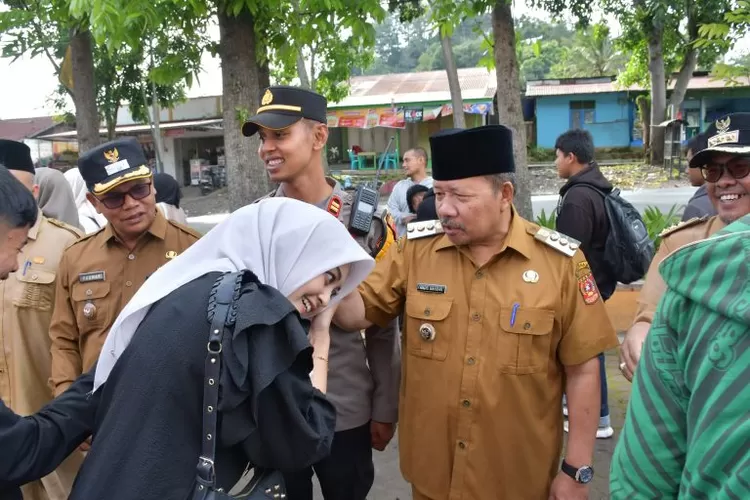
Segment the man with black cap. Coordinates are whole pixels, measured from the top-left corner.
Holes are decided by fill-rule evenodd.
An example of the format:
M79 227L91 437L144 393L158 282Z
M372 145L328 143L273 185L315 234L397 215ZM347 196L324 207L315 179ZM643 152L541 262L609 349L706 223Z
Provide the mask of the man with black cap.
M687 160L686 173L691 186L698 188L687 203L683 212L682 221L687 221L695 217L712 216L717 214L716 209L708 196L706 182L702 175L700 168L690 168L689 164L693 156L706 147L706 139L705 134L701 133L693 137L688 143L686 147L686 158Z
M414 500L586 498L599 414L599 369L597 355L619 344L590 270L577 241L524 220L514 209L514 165L511 129L497 125L464 130L430 138L438 220L408 224L406 237L382 260L358 290L342 302L333 321L350 330L385 323L405 311L403 378L399 434L401 468L406 480L412 483ZM562 449L562 391L568 394L570 432L561 469L559 460Z
M312 480L313 468L318 477L325 500L365 500L374 480L372 448L382 451L393 436L397 419L400 376L400 347L397 323L393 321L383 327L366 331L364 346L361 334L339 329L332 325L329 358L329 375L327 396L337 409L336 431L330 455L311 469L284 474L288 497L292 500L313 500ZM307 202L327 211L349 227L354 198L333 179L325 177L321 155L328 138L326 99L319 94L297 87L275 86L264 90L258 112L243 125L243 134L248 137L258 133L261 141L259 152L272 182L279 183L279 188L265 197L284 196ZM394 230L384 222L384 216L376 216L368 234L351 234L375 259L381 259L394 239Z
M134 137L106 143L88 151L79 158L78 167L89 191L87 196L98 212L104 215L108 222L104 228L81 239L64 252L60 266L50 334L52 341L52 384L56 395L62 393L76 378L90 369L96 362L108 331L121 310L151 273L193 244L201 236L191 229L166 219L156 207L152 174L140 145Z
M620 370L627 379L631 381L640 357L643 346L654 318L656 309L667 287L659 271L659 264L674 251L687 244L707 238L741 217L750 213L750 113L734 113L720 118L710 125L704 133L706 147L696 152L690 160L689 167L700 171L706 182L706 194L717 212L717 216L705 216L688 220L662 232L661 244L651 263L638 299L638 306L634 320L623 341L620 352Z
M19 269L5 281L0 282L0 344L4 345L4 355L0 356L0 399L15 412L21 415L32 415L52 398L48 385L51 364L49 331L55 295L55 284L59 265L64 249L82 236L82 232L69 225L43 215L38 207L38 216L28 235L27 241L17 258ZM68 497L80 460L73 456L57 472L22 488L25 500L62 500ZM35 182L35 170L29 147L21 142L0 139L0 162L37 198L39 189Z

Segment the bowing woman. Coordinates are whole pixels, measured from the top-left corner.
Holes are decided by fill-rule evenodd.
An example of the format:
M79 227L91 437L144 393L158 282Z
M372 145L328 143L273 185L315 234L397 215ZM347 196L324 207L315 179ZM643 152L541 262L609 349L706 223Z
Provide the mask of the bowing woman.
M215 461L216 487L228 491L238 482L248 463L273 469L292 470L306 467L328 455L335 425L335 411L322 394L326 390L329 324L339 298L351 292L369 273L374 263L336 218L313 206L287 198L272 198L238 210L195 244L151 276L119 315L110 331L96 368L90 411L95 411L92 447L74 484L70 499L149 500L185 499L193 492L197 460L201 456L204 382L208 334L207 306L215 283L224 273L248 270L237 303L237 313L233 333L223 336ZM0 458L28 452L37 436L31 436ZM42 434L61 440L68 435L80 440L80 432ZM0 464L0 489L9 485L1 472L10 468ZM52 402L43 411L45 424L50 418ZM0 418L0 437L8 434ZM28 418L16 427L28 430ZM69 447L72 443L58 442L58 446ZM70 416L62 414L60 426ZM18 478L25 471L14 470Z

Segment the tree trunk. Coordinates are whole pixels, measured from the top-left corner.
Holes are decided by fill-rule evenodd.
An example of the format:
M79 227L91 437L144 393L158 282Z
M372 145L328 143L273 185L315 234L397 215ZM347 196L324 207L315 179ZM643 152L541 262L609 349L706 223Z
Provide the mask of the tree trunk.
M268 179L265 167L257 153L259 142L257 134L250 138L244 137L240 131L244 117L255 113L260 103L260 72L257 57L253 15L244 7L240 14L234 17L220 8L218 15L220 34L220 49L223 85L223 117L225 152L230 210L234 210L250 203L268 192Z
M441 30L440 38L447 75L453 110L453 117L454 127L463 129L467 127L463 110L463 103L461 89L452 47L452 42L451 37L443 35Z
M73 99L76 110L76 125L79 154L100 145L99 133L100 121L96 101L96 88L94 78L93 43L89 30L77 32L72 38L70 44L71 48L72 68L74 79Z
M699 39L699 28L694 9L688 2L687 9L687 28L689 40L681 67L669 100L669 104L673 106L676 110L680 108L684 100L689 83L696 68L698 63L699 50L693 45L695 41Z
M662 40L663 32L663 27L651 24L647 38L649 58L649 69L651 85L651 122L652 130L650 135L651 165L662 165L664 157L664 130L657 126L666 119L666 79Z
M266 88L271 86L270 79L270 72L269 63L267 57L263 57L261 62L258 64L259 78L259 86L261 91Z
M497 78L497 106L499 123L513 129L513 148L516 171L517 190L514 203L520 215L529 220L533 220L533 213L531 201L530 181L527 165L527 152L525 126L523 116L518 62L516 52L516 39L510 3L505 0L497 0L492 15L492 21L494 37L494 54Z
M300 85L302 88L311 89L310 79L309 79L305 64L305 60L302 51L302 47L300 47L299 52L297 56L297 65L298 75L300 79Z

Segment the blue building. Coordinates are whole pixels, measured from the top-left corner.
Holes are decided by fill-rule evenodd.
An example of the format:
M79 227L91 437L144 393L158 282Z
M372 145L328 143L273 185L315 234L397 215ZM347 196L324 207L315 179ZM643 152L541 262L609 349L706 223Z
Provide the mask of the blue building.
M559 135L572 128L584 128L592 133L597 148L637 147L642 145L642 128L637 116L636 97L646 93L645 89L635 87L625 88L619 87L612 77L530 81L526 84L526 99L534 99L534 119L536 146L540 148L551 149ZM683 118L687 122L684 140L689 139L724 114L750 110L750 81L744 81L742 85L730 86L724 80L716 80L704 73L695 73L691 80L681 108L674 116Z

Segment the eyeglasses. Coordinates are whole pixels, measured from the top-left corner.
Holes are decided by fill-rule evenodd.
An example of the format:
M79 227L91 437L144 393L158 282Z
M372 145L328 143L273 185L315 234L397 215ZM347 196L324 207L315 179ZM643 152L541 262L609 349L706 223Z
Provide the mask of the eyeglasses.
M723 177L725 170L733 178L737 180L744 178L750 174L750 158L746 157L736 157L725 163L720 163L712 162L701 167L701 172L703 177L707 182L714 183L718 182Z
M98 198L104 205L107 209L116 209L122 207L125 201L126 194L135 200L140 200L148 196L151 191L151 182L147 183L134 185L129 191L112 193L102 197Z

